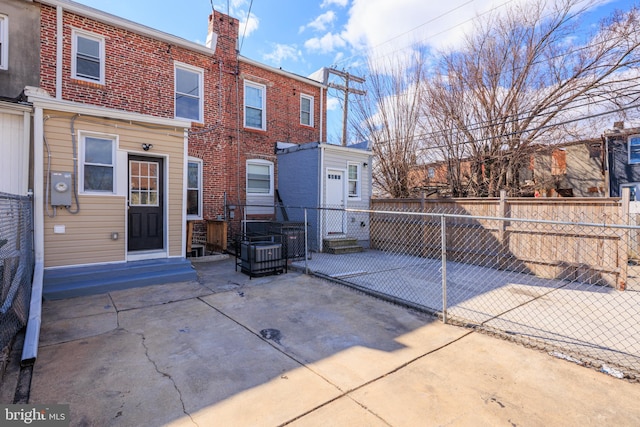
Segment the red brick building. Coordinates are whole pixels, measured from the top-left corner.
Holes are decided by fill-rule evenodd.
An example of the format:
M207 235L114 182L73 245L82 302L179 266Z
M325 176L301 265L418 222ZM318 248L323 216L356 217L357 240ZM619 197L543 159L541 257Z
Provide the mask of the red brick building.
M269 218L274 216L276 142L300 143L325 140L326 87L315 81L238 56L238 20L217 12L209 16L207 47L73 2L58 0L40 0L41 18L40 32L41 86L26 91L34 107L34 178L43 196L35 205L42 213L45 266L78 265L185 256L186 221L196 221L196 239L203 239L204 220L226 219L237 225L242 218ZM50 200L51 170L64 172L56 177L70 177L63 199ZM203 33L207 23L203 16Z

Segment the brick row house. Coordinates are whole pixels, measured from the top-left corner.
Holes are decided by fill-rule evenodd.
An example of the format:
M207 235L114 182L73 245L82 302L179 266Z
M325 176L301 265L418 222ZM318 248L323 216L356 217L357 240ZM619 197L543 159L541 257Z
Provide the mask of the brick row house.
M326 88L322 83L257 62L237 54L239 20L215 11L209 17L206 47L68 0L39 0L40 16L40 80L38 86L28 86L23 93L33 109L33 176L35 195L36 249L45 266L44 295L63 297L78 290L56 290L57 277L69 277L69 267L86 267L95 280L101 268L154 261L153 268L159 271L158 262L185 268L182 275L146 273L149 284L193 277L193 270L186 266L187 224L193 223L195 239L203 239L208 220L227 220L238 231L242 220L275 218L274 202L277 168L275 152L276 142L301 143L325 140Z

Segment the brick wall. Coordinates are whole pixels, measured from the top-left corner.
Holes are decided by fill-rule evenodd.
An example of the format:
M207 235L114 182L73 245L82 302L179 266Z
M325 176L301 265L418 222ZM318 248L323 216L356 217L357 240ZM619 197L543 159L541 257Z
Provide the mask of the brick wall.
M174 60L204 69L204 123L193 123L189 139L189 155L203 160L203 218L212 219L224 214L224 200L231 204L242 205L245 199L245 163L248 158L261 158L276 162L274 150L277 141L298 143L325 140L326 131L320 136L321 105L326 106L326 93L315 85L285 75L273 69L237 59L238 20L217 12L202 21L210 30L218 34L215 54L208 55L71 13L64 12L64 39L62 97L67 100L160 117L174 117ZM104 85L79 81L71 78L72 28L82 29L105 37L106 64ZM41 87L55 95L56 73L56 9L42 4L41 35ZM243 90L244 78L267 86L266 95L267 128L265 132L243 129ZM300 93L314 96L314 127L300 125Z

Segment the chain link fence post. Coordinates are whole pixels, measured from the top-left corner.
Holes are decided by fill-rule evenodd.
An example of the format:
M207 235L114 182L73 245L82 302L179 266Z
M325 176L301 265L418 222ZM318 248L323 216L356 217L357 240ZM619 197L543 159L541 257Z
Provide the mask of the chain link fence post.
M447 324L447 274L446 267L447 263L446 228L446 218L444 214L441 217L441 265L442 287L442 313L443 323Z

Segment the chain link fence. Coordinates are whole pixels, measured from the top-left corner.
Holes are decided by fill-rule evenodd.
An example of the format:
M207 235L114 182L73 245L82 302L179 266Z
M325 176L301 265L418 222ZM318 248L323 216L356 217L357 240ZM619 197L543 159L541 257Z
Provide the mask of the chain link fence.
M303 209L308 218L315 218L309 225L309 234L318 236L318 243L304 260L295 261L294 265L326 278L405 305L436 314L448 323L471 327L552 352L558 356L614 372L618 375L634 379L640 378L640 265L636 256L640 240L640 228L621 214L619 202L596 209L574 208L571 213L555 210L551 213L513 205L506 210L497 203L498 210L476 209L442 206L420 207L414 211L389 210Z
M24 196L16 196L4 193L0 193L0 330L0 354L5 354L18 331L25 327L28 319L34 261L33 242L33 207L31 198Z

